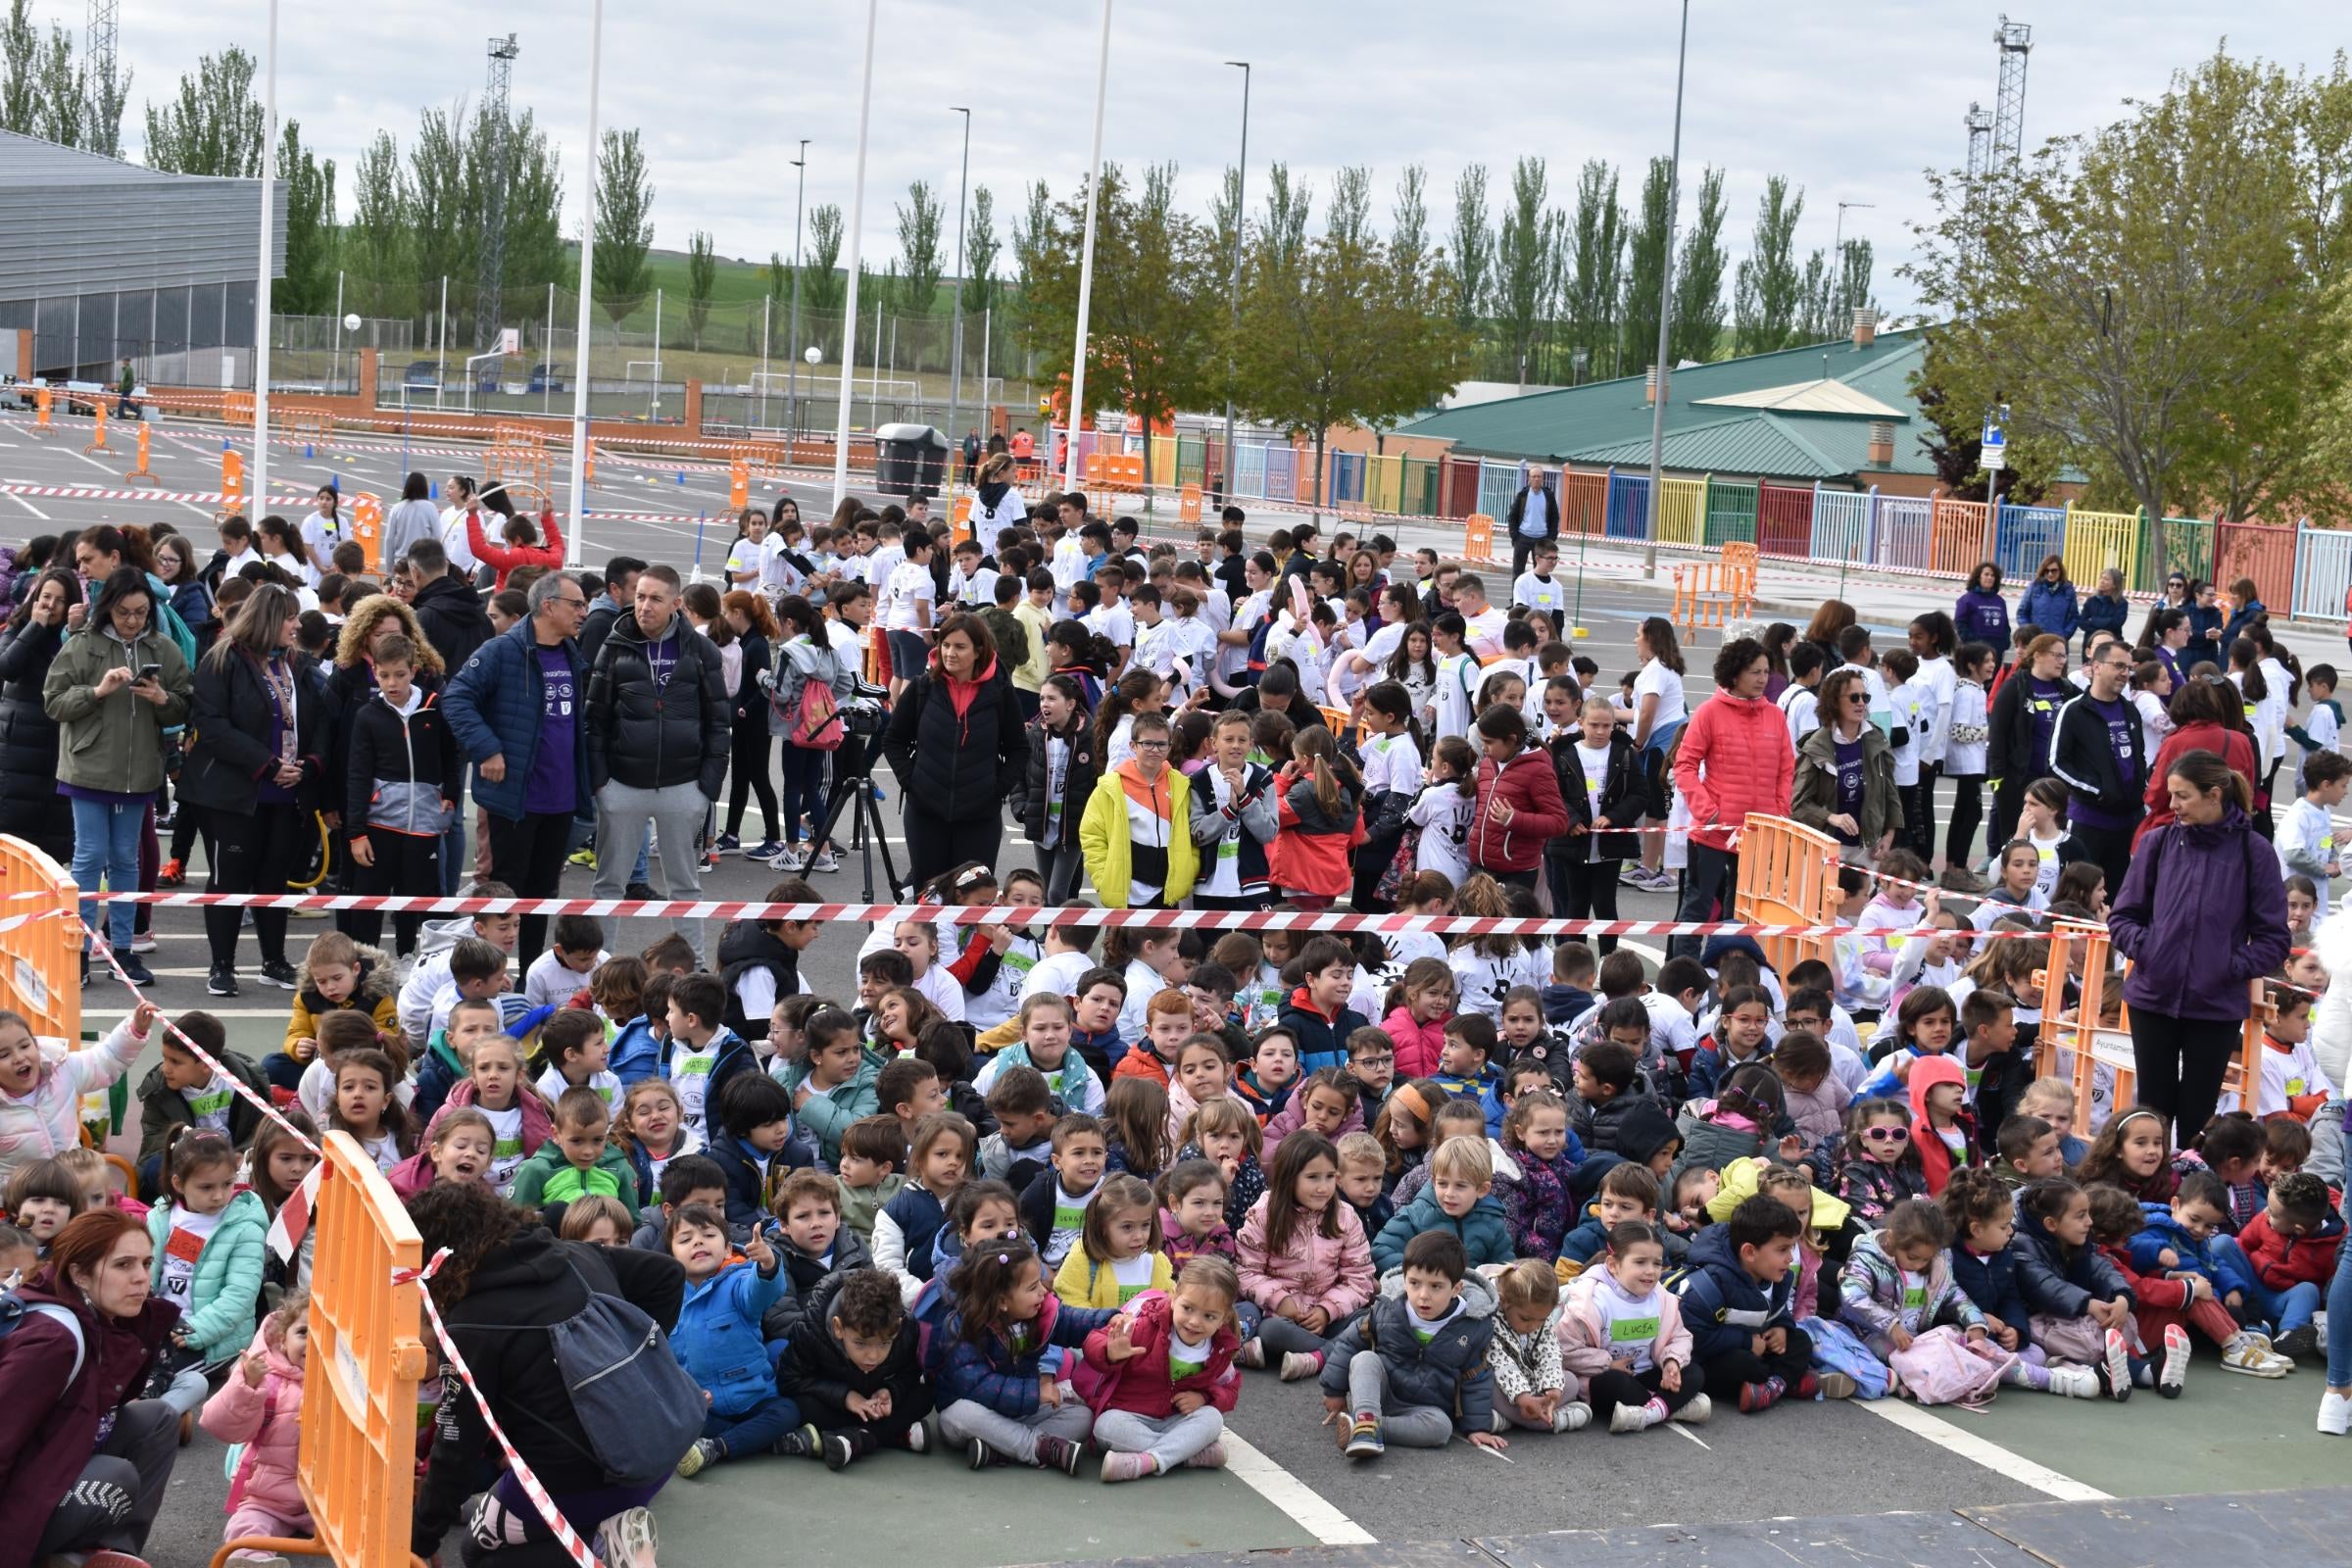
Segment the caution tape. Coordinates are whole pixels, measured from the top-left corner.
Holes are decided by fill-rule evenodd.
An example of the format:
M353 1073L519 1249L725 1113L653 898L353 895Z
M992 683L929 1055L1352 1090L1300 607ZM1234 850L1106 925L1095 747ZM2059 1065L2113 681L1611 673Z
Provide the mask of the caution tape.
M86 485L40 485L18 482L0 483L0 494L70 500L136 500L146 502L183 502L200 505L254 504L246 496L231 497L222 492L171 492L148 489L109 488ZM312 497L280 496L260 504L272 508L291 508L309 505Z

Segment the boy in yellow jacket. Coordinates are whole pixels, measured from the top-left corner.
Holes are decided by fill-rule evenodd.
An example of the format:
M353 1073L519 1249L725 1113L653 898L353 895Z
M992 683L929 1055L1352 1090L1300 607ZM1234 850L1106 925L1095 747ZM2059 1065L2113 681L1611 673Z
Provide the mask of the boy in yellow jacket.
M1192 891L1198 872L1198 852L1191 835L1190 779L1168 765L1170 727L1163 715L1148 713L1137 716L1132 731L1134 756L1098 781L1080 821L1079 839L1089 875L1104 907L1156 908L1177 906Z

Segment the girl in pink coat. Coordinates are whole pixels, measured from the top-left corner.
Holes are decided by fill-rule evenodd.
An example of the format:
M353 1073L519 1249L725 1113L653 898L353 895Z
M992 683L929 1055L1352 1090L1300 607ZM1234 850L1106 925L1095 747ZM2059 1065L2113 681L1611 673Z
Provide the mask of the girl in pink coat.
M1250 1211L1237 1241L1242 1290L1264 1313L1257 1337L1243 1347L1239 1360L1247 1367L1264 1366L1269 1352L1280 1352L1280 1376L1287 1382L1316 1376L1322 1369L1325 1343L1348 1317L1370 1302L1378 1282L1368 1242L1352 1206L1338 1200L1339 1163L1334 1144L1317 1133L1302 1131L1288 1138L1276 1152L1265 1192Z
M208 1433L225 1443L245 1445L227 1497L228 1520L224 1541L247 1537L307 1538L314 1532L298 1484L297 1467L304 1373L308 1348L307 1291L288 1294L264 1323L252 1346L220 1388L202 1408L201 1423ZM231 1560L276 1558L279 1554L261 1549L235 1552Z
M1606 1423L1613 1434L1638 1432L1673 1419L1695 1424L1710 1414L1701 1368L1692 1362L1693 1339L1682 1318L1679 1298L1661 1284L1665 1266L1664 1234L1648 1221L1631 1220L1612 1228L1604 1259L1568 1283L1556 1331L1565 1372L1577 1381L1579 1396L1592 1406L1594 1424Z

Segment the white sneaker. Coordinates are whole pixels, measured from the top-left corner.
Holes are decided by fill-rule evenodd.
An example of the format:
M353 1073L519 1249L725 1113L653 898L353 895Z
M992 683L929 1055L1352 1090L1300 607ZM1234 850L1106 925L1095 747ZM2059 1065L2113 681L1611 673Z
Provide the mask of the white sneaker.
M2050 1366L2048 1392L2056 1396L2085 1399L2096 1399L2102 1393L2098 1375L2086 1368Z
M796 843L788 846L767 859L766 864L777 870L787 872L798 872L803 869L807 858L805 849Z
M2323 1435L2341 1436L2352 1435L2352 1396L2328 1391L2323 1393L2318 1411L2316 1430Z
M2267 1378L2283 1378L2292 1367L2269 1350L2266 1338L2250 1331L2244 1331L2230 1340L2222 1349L2222 1364L2225 1369L2246 1375Z
M838 858L832 850L828 849L816 853L806 864L805 869L809 872L822 873L837 872L840 868Z
M656 1568L657 1532L653 1514L645 1507L634 1507L610 1517L599 1527L593 1545L595 1556L608 1568Z
M1552 1430L1556 1433L1578 1432L1590 1423L1592 1415L1590 1405L1580 1400L1566 1400L1559 1404L1554 1411Z
M1679 1409L1672 1412L1670 1420L1686 1425L1705 1424L1711 1416L1711 1398L1703 1393L1694 1396Z
M1621 1402L1612 1413L1610 1428L1612 1434L1638 1433L1646 1430L1650 1423L1646 1406Z

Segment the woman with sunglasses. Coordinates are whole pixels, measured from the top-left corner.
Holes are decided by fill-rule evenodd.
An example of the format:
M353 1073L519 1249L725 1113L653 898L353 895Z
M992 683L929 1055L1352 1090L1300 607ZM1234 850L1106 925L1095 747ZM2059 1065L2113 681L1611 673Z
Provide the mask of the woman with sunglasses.
M1869 693L1860 666L1844 665L1822 678L1818 694L1820 724L1806 735L1796 752L1789 814L1797 821L1838 839L1848 861L1873 862L1888 847L1899 824L1891 747L1886 733L1868 721Z
M2060 638L2062 643L2070 642L2079 624L2078 594L2060 555L2051 554L2046 557L2021 600L2017 619L2020 624L2033 626Z

